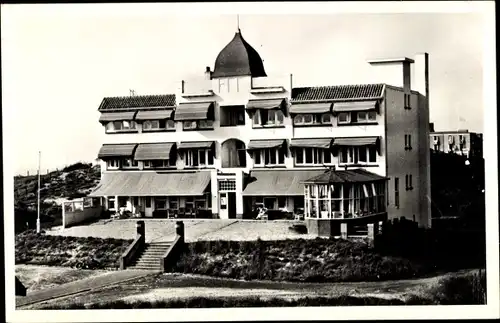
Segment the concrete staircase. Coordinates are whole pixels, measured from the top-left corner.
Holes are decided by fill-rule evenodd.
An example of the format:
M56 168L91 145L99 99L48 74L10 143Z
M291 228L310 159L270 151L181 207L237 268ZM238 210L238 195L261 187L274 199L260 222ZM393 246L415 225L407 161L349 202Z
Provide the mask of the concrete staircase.
M126 269L147 270L154 270L161 271L161 261L162 257L171 246L171 242L156 242L147 244L144 250L140 253L138 255L135 261L130 264Z

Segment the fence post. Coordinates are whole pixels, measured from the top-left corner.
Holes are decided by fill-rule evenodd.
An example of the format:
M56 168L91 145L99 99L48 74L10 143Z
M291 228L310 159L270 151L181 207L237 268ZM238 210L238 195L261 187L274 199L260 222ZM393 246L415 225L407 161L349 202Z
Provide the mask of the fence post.
M374 223L370 223L367 225L368 229L367 235L368 241L370 246L373 246L374 244L376 226Z
M184 245L185 239L185 234L184 225L183 221L177 221L176 224L176 234L180 236L181 245Z
M63 201L62 204L62 229L65 229L65 214L66 202Z
M341 238L343 239L347 239L348 235L347 237L347 223L341 223Z

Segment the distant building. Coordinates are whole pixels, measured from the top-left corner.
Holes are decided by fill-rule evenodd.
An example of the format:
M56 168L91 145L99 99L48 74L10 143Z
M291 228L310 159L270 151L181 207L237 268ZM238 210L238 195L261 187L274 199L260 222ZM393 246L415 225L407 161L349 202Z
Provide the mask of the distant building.
M466 129L453 131L434 131L434 126L432 122L430 125L430 148L434 151L440 151L446 153L452 153L468 157L483 157L483 137L482 133L470 132Z
M191 217L201 209L212 218L246 218L256 204L271 210L283 209L304 214L306 218L342 219L375 214L391 218L407 217L423 226L430 226L430 182L428 53L418 54L415 59L405 58L375 60L368 62L379 70L381 83L369 84L293 87L293 77L274 86L262 86L260 81L267 78L261 57L244 39L239 29L231 41L217 56L213 72L208 66L200 78L205 80L205 90L187 88L183 82L179 92L170 94L104 98L99 108L106 141L99 152L102 175L101 183L91 195L103 197L106 208L113 211L123 208L148 217L164 216ZM414 64L415 75L411 75L411 64Z

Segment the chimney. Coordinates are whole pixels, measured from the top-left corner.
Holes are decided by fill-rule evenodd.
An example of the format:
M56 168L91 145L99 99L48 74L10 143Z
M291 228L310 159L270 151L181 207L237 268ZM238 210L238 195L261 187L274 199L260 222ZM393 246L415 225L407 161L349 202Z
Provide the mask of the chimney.
M414 74L414 85L413 90L417 91L423 95L427 98L427 104L429 104L429 53L420 53L415 55Z
M293 86L293 74L290 74L290 94L292 92Z
M185 89L185 82L183 79L181 82L181 93L184 93Z
M435 131L434 128L434 123L429 123L429 130L430 132L434 132Z
M401 58L377 59L368 61L369 64L376 68L375 72L377 73L376 77L386 84L403 88L405 94L410 94L411 88L411 65L415 61L406 57Z
M205 80L211 80L211 75L212 73L209 66L207 66L204 75L205 73Z

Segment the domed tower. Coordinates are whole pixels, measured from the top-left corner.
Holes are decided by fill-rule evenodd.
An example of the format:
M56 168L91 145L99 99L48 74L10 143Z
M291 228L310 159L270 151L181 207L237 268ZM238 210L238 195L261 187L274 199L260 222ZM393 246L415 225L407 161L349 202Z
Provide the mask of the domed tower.
M211 74L211 79L243 76L260 77L267 77L266 73L264 69L263 63L261 58L257 51L249 44L244 39L239 28L235 34L233 39L226 45L218 55L215 62L214 70Z

